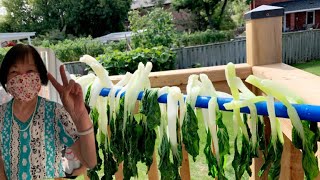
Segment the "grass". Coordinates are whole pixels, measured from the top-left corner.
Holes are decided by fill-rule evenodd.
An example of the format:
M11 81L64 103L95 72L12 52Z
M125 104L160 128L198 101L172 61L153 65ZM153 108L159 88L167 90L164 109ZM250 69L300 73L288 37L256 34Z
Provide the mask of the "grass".
M320 76L320 59L316 60L314 60L309 62L303 63L295 64L291 65L293 66L300 69L311 73L316 75Z

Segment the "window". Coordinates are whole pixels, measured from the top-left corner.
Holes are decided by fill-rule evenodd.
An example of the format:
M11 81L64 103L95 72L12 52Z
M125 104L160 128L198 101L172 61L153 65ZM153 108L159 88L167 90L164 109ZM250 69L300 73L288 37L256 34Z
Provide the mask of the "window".
M306 16L307 24L314 24L314 20L315 16L314 18L315 12L316 11L309 11L309 13L308 11L306 15L307 17Z

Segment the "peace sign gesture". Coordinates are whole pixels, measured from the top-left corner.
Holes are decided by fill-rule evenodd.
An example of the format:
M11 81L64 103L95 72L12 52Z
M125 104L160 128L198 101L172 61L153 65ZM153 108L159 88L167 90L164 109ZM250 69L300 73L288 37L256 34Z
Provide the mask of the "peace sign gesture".
M63 84L60 84L49 72L48 74L48 78L52 84L59 94L64 107L68 112L71 116L76 125L77 126L81 118L88 114L84 104L82 89L80 85L73 80L68 81L65 71L64 67L62 64L60 67L60 71L61 77Z

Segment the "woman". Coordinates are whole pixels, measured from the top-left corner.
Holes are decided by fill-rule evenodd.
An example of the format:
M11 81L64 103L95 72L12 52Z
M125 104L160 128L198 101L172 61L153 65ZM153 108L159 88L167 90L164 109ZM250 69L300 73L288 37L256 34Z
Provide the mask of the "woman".
M94 139L93 126L86 109L83 99L82 90L79 84L72 80L68 81L63 66L60 67L60 73L63 84L59 84L55 78L48 72L38 52L31 45L26 45L18 44L10 49L5 56L0 68L0 81L5 90L13 96L12 100L5 104L0 106L0 147L5 174L8 179L43 179L64 176L61 165L61 150L64 145L71 148L83 165L89 168L93 168L96 164L96 153ZM63 107L59 104L38 96L42 84L46 86L49 80L58 92L60 96Z

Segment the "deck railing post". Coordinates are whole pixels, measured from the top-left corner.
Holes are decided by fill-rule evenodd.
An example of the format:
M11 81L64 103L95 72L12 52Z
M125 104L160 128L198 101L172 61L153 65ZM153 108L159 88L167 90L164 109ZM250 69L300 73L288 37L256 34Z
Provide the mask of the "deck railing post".
M246 24L246 43L247 63L252 66L269 64L278 63L282 63L282 18L284 14L284 9L281 7L262 5L257 8L250 11L245 14Z
M282 63L282 18L284 11L282 7L268 6L264 5L250 11L245 14L246 24L246 43L247 63L252 66L263 65L277 63ZM266 172L262 177L257 176L259 171L264 162L264 160L262 156L262 152L260 152L259 158L255 158L251 167L253 173L250 179L268 179ZM268 117L265 117L266 132L265 130L266 139L270 139L270 125ZM256 88L251 89L257 94L261 94L259 93Z
M284 10L282 7L268 6L264 5L252 10L245 14L246 24L246 41L247 63L252 66L258 66L269 65L277 63L282 63L282 19L284 14ZM302 155L300 151L293 146L289 138L285 136L284 150L283 150L281 162L281 170L280 179L303 179L304 176L301 161ZM260 158L255 158L253 162L252 169L253 175L252 173L251 179L268 179L266 171L263 177L258 177L258 172L264 161L261 155ZM270 125L267 117L265 118L266 124L266 129L270 129ZM257 95L262 94L255 89L253 89ZM270 130L266 135L268 140L270 136ZM252 68L253 74L257 73L254 67Z

